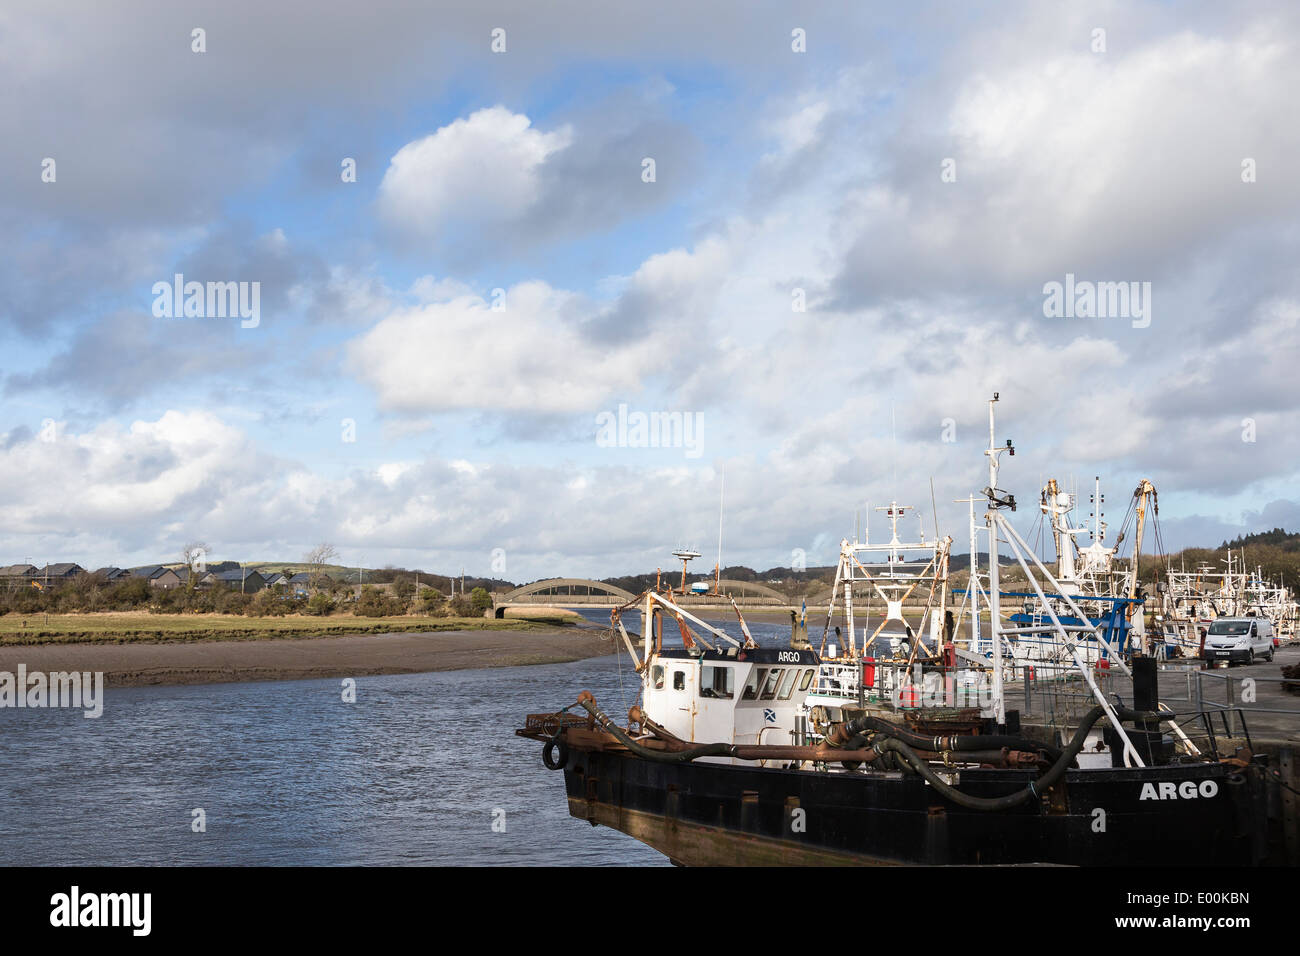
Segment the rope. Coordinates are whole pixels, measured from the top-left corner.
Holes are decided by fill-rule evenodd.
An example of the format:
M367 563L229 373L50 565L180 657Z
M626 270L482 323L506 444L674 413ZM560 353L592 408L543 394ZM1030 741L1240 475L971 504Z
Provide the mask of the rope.
M1300 796L1300 791L1288 784L1277 769L1265 766L1261 768L1276 777L1279 785L1292 792Z

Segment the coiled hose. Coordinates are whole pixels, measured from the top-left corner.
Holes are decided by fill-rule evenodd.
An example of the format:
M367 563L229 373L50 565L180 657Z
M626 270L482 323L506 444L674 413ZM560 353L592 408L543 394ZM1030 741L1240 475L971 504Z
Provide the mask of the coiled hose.
M1098 704L1084 716L1074 736L1061 754L1045 773L1022 789L1006 796L995 798L981 798L962 793L942 779L907 744L895 737L888 737L873 744L871 749L880 754L893 753L952 802L968 809L987 811L1007 810L1038 796L1058 781L1081 750L1093 725L1106 714L1104 709ZM1116 709L1116 715L1120 720L1157 722L1173 720L1175 715Z
M987 811L1007 810L1038 797L1060 779L1083 747L1092 728L1107 712L1098 704L1085 715L1071 740L1045 773L1022 789L1002 797L986 798L964 794L944 780L900 736L889 736L877 741L868 749L876 754L875 758L864 755L865 760L883 758L884 763L897 762L913 770L944 796L958 805L972 810ZM663 763L683 763L705 756L735 756L737 749L734 745L719 743L702 745L675 752L656 751L643 746L632 739L598 710L593 699L584 692L577 702L592 715L602 727L630 750L645 759ZM1116 717L1122 721L1166 722L1175 719L1175 715L1116 708ZM983 750L994 740L1022 738L972 737L953 738L977 742ZM879 721L895 732L902 730L886 721ZM966 752L976 749L967 745L956 749ZM920 737L922 743L929 744L931 739ZM877 718L858 718L854 723Z
M1004 748L1025 751L1043 751L1053 761L1059 760L1062 751L1051 745L1014 735L977 735L926 737L879 717L865 715L849 721L833 731L827 742L832 746L840 746L846 749L860 749L868 744L867 733L872 732L896 739L917 750L959 752L993 750Z
M734 756L736 748L732 745L721 743L701 745L684 750L667 752L654 750L647 748L633 740L602 713L587 693L583 692L579 699L578 703L592 715L603 729L611 734L630 750L639 756L652 761L664 763L681 763L708 756Z

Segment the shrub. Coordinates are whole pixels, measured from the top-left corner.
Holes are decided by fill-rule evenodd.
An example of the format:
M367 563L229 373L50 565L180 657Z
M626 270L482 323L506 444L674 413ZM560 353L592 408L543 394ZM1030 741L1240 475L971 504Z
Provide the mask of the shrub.
M232 590L218 591L214 596L214 606L219 613L228 614L244 614L252 601L252 595L247 594Z
M471 591L469 599L473 612L475 616L483 616L487 609L492 607L493 603L490 593L484 588L480 587L476 587Z
M324 593L317 593L305 602L304 613L314 616L328 616L335 608L334 602L328 594Z
M405 609L402 603L375 587L369 585L364 587L361 595L354 607L354 613L359 616L372 617L382 617L402 614Z
M177 589L160 589L154 588L152 598L149 607L150 613L178 613L184 608L185 594Z
M438 589L430 587L422 589L420 596L420 606L423 611L438 616L440 612L445 613L446 598Z
M216 610L214 594L211 590L196 590L185 592L183 603L184 610L194 613L212 612Z
M14 613L27 614L37 613L47 608L48 604L45 595L33 588L27 587L16 590L11 598L10 605Z
M289 609L288 602L283 600L270 589L263 589L254 595L246 607L245 612L248 616L283 616L287 614Z
M118 581L105 589L104 601L107 606L116 610L128 610L139 607L148 603L152 600L154 590L145 578L132 576Z

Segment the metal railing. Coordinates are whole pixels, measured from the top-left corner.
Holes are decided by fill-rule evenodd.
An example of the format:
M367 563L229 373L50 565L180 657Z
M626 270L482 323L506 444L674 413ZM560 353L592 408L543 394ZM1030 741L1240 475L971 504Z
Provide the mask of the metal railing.
M863 683L864 662L842 663L830 661L822 663L809 694L841 701L848 705L865 704L886 705L895 709L918 710L992 706L991 676L988 671L967 665L949 667L915 661L910 668L904 663L877 660L870 663L873 678L870 686Z
M1215 710L1290 715L1300 717L1300 706L1291 708L1262 706L1255 700L1245 700L1245 686L1253 687L1260 684L1296 685L1300 682L1280 676L1253 674L1234 674L1229 671L1197 670L1195 674L1193 703L1198 710ZM1212 699L1206 692L1206 680L1222 682L1222 702Z
M1044 669L1039 666L1026 665L1019 668L1022 719L1039 720L1067 735L1080 718L1099 703L1097 696L1079 673ZM1093 681L1103 697L1112 703L1118 700L1117 682L1122 676L1115 670L1107 668L1094 668L1092 674Z

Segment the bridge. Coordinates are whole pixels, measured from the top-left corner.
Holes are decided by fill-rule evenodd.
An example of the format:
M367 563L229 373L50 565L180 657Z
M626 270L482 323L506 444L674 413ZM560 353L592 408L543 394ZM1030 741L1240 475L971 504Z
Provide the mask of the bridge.
M615 585L588 579L554 578L535 582L494 597L495 615L501 617L507 607L545 606L566 608L617 607L635 600L636 595ZM683 606L695 607L711 605L729 607L731 597L741 606L790 607L792 602L783 594L761 583L723 579L718 583L723 596L691 594L677 595L675 600Z
M551 606L618 606L634 599L635 595L619 587L595 580L566 578L552 578L522 586L496 598L497 605L540 604Z

